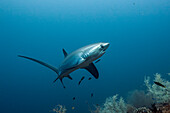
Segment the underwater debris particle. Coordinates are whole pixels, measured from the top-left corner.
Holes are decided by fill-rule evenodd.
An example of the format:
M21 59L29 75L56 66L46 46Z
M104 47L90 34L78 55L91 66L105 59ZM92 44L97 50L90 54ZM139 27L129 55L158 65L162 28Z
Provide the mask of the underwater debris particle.
M91 93L91 97L93 97L93 93Z
M73 97L73 100L75 100L75 97Z
M88 80L91 80L93 78L89 77Z
M76 107L72 107L72 110L76 109L74 108Z

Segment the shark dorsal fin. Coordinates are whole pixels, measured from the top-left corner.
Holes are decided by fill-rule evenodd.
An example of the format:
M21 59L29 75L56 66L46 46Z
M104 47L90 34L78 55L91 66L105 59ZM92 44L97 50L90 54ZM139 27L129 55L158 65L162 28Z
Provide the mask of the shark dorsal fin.
M66 57L68 55L64 48L62 49L63 51L64 57Z

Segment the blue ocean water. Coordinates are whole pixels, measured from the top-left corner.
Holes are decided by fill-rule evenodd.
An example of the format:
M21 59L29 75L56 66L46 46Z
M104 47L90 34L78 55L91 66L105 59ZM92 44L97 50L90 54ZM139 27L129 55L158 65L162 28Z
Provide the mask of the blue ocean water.
M56 105L60 104L65 106L68 113L89 113L88 106L89 104L93 109L93 104L97 104L102 105L107 97L117 94L126 98L127 92L137 89L146 89L143 84L144 76L148 75L153 78L153 74L158 73L163 74L165 78L169 79L169 77L165 74L170 72L170 0L84 0L4 0L0 0L0 86L0 113L49 113ZM53 84L53 80L57 77L56 73L36 63L17 57L18 54L29 56L41 60L57 67L61 63L64 58L62 51L63 47L70 53L79 48L97 42L109 42L110 45L104 56L102 56L101 61L95 64L99 72L99 79L95 79L90 73L85 70L78 70L70 74L73 79L72 81L66 78L63 79L67 89L64 89L59 81ZM80 86L77 85L82 76L85 76L85 80L83 80ZM90 81L86 79L89 77L93 77ZM90 97L91 93L95 94L92 98ZM75 100L71 99L76 96ZM71 107L75 107L74 111Z

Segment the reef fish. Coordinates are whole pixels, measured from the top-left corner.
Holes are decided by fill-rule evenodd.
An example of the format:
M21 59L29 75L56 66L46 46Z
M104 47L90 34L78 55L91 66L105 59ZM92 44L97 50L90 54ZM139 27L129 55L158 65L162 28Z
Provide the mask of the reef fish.
M167 87L162 84L158 82L153 82L157 85L165 88Z

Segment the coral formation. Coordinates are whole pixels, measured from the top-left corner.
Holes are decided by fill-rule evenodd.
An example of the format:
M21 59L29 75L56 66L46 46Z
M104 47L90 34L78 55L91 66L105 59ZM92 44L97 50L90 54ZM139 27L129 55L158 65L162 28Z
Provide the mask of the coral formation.
M92 110L89 106L89 109L90 113L99 113L101 108L100 107L99 105L94 105L95 109L96 110Z
M144 107L150 107L152 103L153 105L154 102L152 98L152 95L149 93L145 93L145 91L141 90L136 90L130 93L129 94L127 98L127 103L132 105L137 108L142 107L146 106Z
M154 82L152 85L150 82L150 77L145 77L144 82L147 88L147 92L140 90L136 90L132 92L131 93L127 100L128 100L128 104L126 103L125 102L121 96L118 100L118 94L115 95L111 97L107 98L103 106L104 107L102 107L98 105L95 106L95 110L92 110L88 104L90 113L170 113L170 82L164 79L162 79L160 74L156 73L155 75ZM52 111L56 113L66 113L66 109L65 107L61 105L57 105ZM159 85L160 82L161 85ZM157 82L158 84L156 84Z
M101 110L97 113L170 113L170 82L164 79L162 79L160 74L156 73L155 76L154 82L153 84L150 84L150 77L146 77L144 80L144 82L147 88L147 92L136 90L134 92L133 91L129 97L128 104L126 104L122 97L118 100L117 99L118 95L115 95L112 97L107 98L105 102L103 107L98 110ZM155 84L156 81L157 84ZM158 84L160 83L161 85Z
M132 112L135 113L151 113L153 112L149 109L145 107L141 107L136 109Z
M155 106L156 110L154 111L159 112L166 113L170 113L170 103L159 103L161 104L156 104Z
M160 74L156 73L155 76L154 82L155 81L161 83L163 83L166 87L166 88L158 86L159 85L153 84L151 86L150 81L150 77L146 77L144 81L146 86L147 86L148 90L148 95L149 93L153 96L153 100L154 99L156 103L170 103L170 82L164 79L162 79Z
M117 94L112 97L107 98L105 104L104 102L104 107L102 108L101 109L99 113L126 113L127 109L126 103L124 101L122 97L121 96L119 100L117 100L118 95Z
M60 105L56 105L51 111L57 113L66 113L67 108L66 110L65 106L63 106L59 104Z

